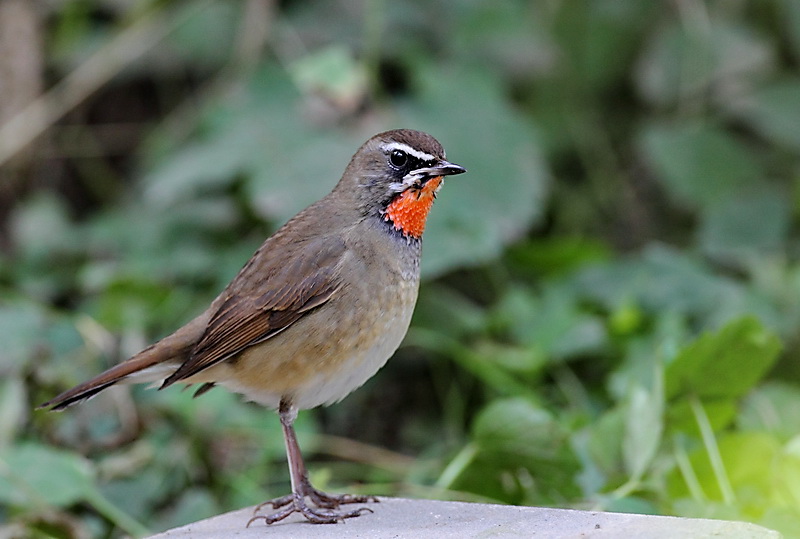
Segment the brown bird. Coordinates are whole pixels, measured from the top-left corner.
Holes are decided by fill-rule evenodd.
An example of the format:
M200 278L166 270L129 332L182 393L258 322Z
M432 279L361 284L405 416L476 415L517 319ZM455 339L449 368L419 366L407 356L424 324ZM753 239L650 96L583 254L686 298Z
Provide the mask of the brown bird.
M316 490L310 483L293 427L298 411L336 403L363 384L379 370L398 347L407 331L418 294L422 235L429 210L446 176L465 173L464 167L445 161L445 152L439 142L424 132L396 129L375 135L357 150L333 191L295 216L264 242L233 280L199 317L127 360L41 405L58 411L86 399L117 383L160 383L160 390L176 383L199 384L195 397L218 385L278 411L283 430L293 493L261 504L280 510L267 516L253 516L271 525L297 511L313 523L333 523L371 510L365 507L349 511L337 511L341 504L378 501L370 496L332 495Z

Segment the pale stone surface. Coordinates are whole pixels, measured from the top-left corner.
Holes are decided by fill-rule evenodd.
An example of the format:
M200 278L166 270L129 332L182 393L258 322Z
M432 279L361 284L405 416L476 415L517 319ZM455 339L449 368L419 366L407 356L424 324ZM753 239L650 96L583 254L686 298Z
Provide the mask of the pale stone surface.
M711 520L558 509L388 498L382 498L380 503L367 504L375 511L342 523L323 525L310 524L297 515L270 526L257 521L249 528L244 527L254 512L251 507L210 518L153 536L158 539L235 537L240 538L367 538L371 539L392 538L497 538L514 537L571 538L677 539L681 538L779 539L780 533L748 523Z

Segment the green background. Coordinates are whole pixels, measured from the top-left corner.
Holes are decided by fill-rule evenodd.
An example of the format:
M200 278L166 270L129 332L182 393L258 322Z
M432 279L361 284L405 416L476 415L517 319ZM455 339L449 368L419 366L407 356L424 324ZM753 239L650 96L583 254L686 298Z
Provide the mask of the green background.
M139 350L198 314L275 228L332 187L355 149L374 132L401 126L429 131L469 173L447 181L432 212L425 238L422 289L411 330L399 352L379 374L339 405L299 415L298 433L316 485L333 491L745 520L800 537L800 263L800 3L793 1L545 1L433 0L235 1L76 0L69 2L22 2L37 23L29 44L44 93L13 122L7 111L0 135L0 535L43 537L113 537L154 532L282 495L290 488L277 416L218 389L196 399L178 389L115 388L60 415L33 410L34 406Z

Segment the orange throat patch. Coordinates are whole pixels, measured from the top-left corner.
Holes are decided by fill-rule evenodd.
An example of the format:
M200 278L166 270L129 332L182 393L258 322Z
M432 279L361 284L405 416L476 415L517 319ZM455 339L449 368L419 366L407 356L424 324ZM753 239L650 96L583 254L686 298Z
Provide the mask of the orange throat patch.
M387 207L383 219L392 223L396 229L401 231L408 237L421 238L426 222L427 217L434 201L435 196L443 181L443 176L438 176L427 181L421 189L410 188L398 194Z

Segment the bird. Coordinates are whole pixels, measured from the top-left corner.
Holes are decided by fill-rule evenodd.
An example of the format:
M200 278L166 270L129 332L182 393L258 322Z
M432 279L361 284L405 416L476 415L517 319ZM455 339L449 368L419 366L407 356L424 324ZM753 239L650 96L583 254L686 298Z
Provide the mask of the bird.
M444 148L432 135L412 129L396 129L374 135L355 152L337 184L328 195L298 213L266 240L204 312L179 329L126 360L38 406L58 411L83 401L116 384L151 383L164 389L175 384L196 385L195 397L218 385L277 412L283 431L292 493L260 504L247 525L259 519L270 525L298 512L311 523L335 523L373 511L363 503L378 502L376 497L326 493L312 487L293 426L299 411L337 403L372 377L397 350L409 327L419 290L422 235L431 207L446 177L466 173L465 167L447 161ZM345 504L363 504L352 511L339 508ZM269 505L274 513L261 515L261 510Z

